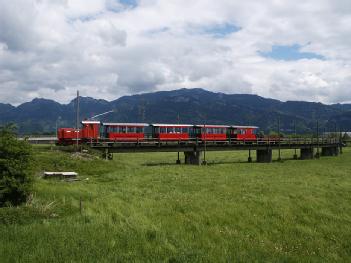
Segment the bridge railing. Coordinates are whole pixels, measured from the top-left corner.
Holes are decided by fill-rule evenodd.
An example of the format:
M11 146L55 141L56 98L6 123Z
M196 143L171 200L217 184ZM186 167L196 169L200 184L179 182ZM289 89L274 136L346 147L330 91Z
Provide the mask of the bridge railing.
M131 145L131 144L144 145L150 144L155 145L166 145L170 144L172 145L177 144L182 145L186 144L201 145L205 144L208 145L221 145L219 144L226 145L280 145L284 146L289 145L293 146L296 145L320 145L322 146L328 144L339 144L341 140L334 138L273 138L259 138L252 140L239 140L235 139L221 140L208 140L204 141L197 138L192 138L185 140L180 139L178 140L161 140L157 138L144 138L146 139L126 140L119 140L101 139L97 141L90 140L86 143L91 144L117 144L122 145L126 144Z

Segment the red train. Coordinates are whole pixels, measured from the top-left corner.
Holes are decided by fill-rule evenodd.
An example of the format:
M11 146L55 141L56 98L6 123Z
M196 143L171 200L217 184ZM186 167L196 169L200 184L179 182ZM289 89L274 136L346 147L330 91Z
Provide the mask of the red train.
M102 123L98 121L82 121L82 129L66 128L59 128L57 133L58 135L58 145L66 145L73 144L77 142L96 142L100 140L110 141L125 142L141 141L149 139L152 139L160 141L186 141L190 140L213 141L240 140L256 140L257 136L255 131L259 128L255 126L218 125L200 125L178 124L158 124L136 123Z

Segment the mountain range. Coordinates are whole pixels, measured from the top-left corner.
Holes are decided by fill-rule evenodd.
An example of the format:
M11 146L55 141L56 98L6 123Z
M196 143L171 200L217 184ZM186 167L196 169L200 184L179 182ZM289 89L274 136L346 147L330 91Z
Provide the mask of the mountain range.
M328 105L314 102L294 101L283 102L278 100L265 98L256 95L215 93L202 89L181 89L172 91L164 91L127 96L112 101L83 97L79 97L80 120L87 119L95 115L112 110L113 112L100 117L99 120L110 122L137 122L158 123L223 124L250 125L259 126L264 132L276 131L279 123L282 131L289 133L295 132L295 122L297 133L310 133L316 131L317 123L322 131L334 131L334 128L351 131L351 104L338 104ZM74 127L76 116L76 98L67 104L61 104L52 100L37 98L29 102L24 103L16 107L9 104L0 104L0 124L17 123L19 134L27 134L55 133L56 127Z

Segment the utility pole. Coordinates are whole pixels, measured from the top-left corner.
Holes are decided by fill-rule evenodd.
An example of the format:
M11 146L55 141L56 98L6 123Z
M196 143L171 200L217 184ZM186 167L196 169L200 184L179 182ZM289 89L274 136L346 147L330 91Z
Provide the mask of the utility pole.
M296 145L297 134L296 121L296 117L294 120L294 139ZM297 157L297 150L295 146L294 151L294 158L295 160L299 159Z
M59 116L56 120L56 126L55 124L56 130L56 139L58 136L58 131L59 121L61 120L61 116Z
M139 107L139 115L141 122L145 122L146 116L146 103L144 99L141 99Z
M177 155L177 159L176 163L179 164L181 164L180 158L180 154L178 150ZM180 123L180 116L178 112L177 118L178 126ZM178 138L178 149L180 145L180 138ZM180 130L180 134L182 133L181 129L183 128L178 127Z
M279 139L278 144L279 147L278 148L278 161L281 161L281 145L280 130L280 114L278 117L278 141Z
M75 130L76 136L76 148L77 152L78 150L79 141L78 143L79 134L79 129L78 131L79 127L79 90L77 90L76 108L76 132Z
M340 130L339 144L340 154L344 153L343 152L342 145L342 135L343 137L342 133L342 129L340 125L339 131Z
M205 123L203 127L204 127L204 159L202 163L204 165L208 164L207 163L206 159L207 141L207 126L206 128L207 118L205 114L204 118L205 116L204 120L205 118Z
M316 158L319 158L320 157L319 146L319 122L317 118L317 149Z
M204 165L208 164L207 163L206 158L206 139L207 141L206 137L207 133L206 122L205 120L204 129L204 136L205 134L204 139L204 159L202 163Z

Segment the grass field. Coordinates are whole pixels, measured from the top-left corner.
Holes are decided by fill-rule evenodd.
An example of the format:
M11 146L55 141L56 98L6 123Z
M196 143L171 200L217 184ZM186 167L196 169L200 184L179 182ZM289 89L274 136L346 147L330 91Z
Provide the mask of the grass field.
M36 178L34 195L31 202L18 208L0 208L0 262L7 262L227 262L351 262L351 148L344 149L344 154L337 157L324 157L318 160L295 161L290 159L294 152L283 151L284 162L274 162L270 164L246 163L248 153L232 152L212 152L207 154L209 166L197 166L175 165L176 153L130 154L115 154L113 162L96 159L82 159L78 156L53 150L46 146L37 146L35 150L38 175L45 170L69 170L78 171L81 181L68 183L54 179L50 180ZM80 213L80 200L82 200L82 209Z

